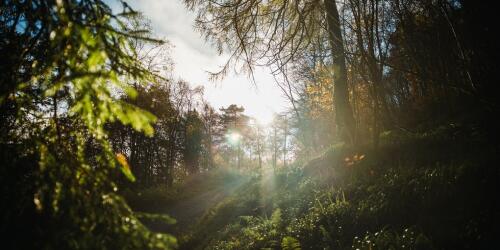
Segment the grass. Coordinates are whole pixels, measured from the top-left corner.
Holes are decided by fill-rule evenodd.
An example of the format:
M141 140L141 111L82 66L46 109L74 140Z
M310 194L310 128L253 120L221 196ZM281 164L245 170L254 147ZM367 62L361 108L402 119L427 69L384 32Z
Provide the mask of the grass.
M185 200L194 200L188 205L202 207L203 212L197 212L189 222L194 226L179 232L181 249L298 249L433 249L491 249L495 241L495 227L498 221L497 196L499 171L496 165L498 161L498 149L490 144L487 138L464 126L448 125L429 131L414 133L384 133L380 148L374 149L369 145L352 148L341 146L332 147L303 166L274 171L240 174L217 171L187 182L175 192L156 191L156 195L142 197L145 207L152 206L147 202L158 202L156 211L164 212ZM212 190L216 194L224 191L220 198L209 201L192 199Z

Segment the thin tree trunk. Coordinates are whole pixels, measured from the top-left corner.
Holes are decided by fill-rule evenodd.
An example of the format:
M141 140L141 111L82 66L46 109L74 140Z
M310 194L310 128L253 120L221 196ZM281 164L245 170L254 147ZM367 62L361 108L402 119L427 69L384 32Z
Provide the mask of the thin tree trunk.
M287 132L288 134L287 119L285 114L284 119L284 138L283 155L283 167L286 168L287 166L286 156L287 154Z
M273 163L273 168L276 169L277 165L277 140L276 140L277 135L277 131L276 124L273 129L274 129L273 146L274 146Z

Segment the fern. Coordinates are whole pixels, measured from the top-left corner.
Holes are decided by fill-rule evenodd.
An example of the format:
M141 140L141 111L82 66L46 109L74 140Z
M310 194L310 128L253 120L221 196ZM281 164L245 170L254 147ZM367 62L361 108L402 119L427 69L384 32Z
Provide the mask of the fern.
M283 250L300 250L301 248L300 243L296 238L289 236L287 236L282 239L282 241L281 246Z
M276 227L280 227L280 226L282 222L282 214L281 209L277 208L272 214L271 216L271 220L272 224Z

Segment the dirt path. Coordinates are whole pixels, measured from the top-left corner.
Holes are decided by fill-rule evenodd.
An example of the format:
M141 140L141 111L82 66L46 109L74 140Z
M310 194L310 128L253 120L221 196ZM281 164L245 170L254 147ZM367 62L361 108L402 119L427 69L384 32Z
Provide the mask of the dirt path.
M208 211L216 206L226 198L232 195L243 185L248 182L249 178L246 176L239 176L226 179L222 178L216 181L201 176L185 183L179 192L179 197L172 200L172 202L165 207L164 213L176 219L176 224L172 225L156 224L150 225L154 230L165 231L176 234L180 234L186 232L192 227L197 225L197 223Z

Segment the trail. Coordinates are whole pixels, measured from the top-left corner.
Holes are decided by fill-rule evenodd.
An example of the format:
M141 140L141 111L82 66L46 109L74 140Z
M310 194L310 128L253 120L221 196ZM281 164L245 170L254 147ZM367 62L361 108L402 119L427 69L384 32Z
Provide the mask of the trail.
M163 212L176 219L176 223L168 226L162 223L152 223L150 226L153 230L166 231L177 234L187 232L191 227L196 226L198 221L211 209L228 197L232 196L238 189L248 182L250 178L244 175L237 175L226 178L213 178L212 176L200 175L191 178L184 183L178 192L178 196L173 198L172 201L165 205Z

